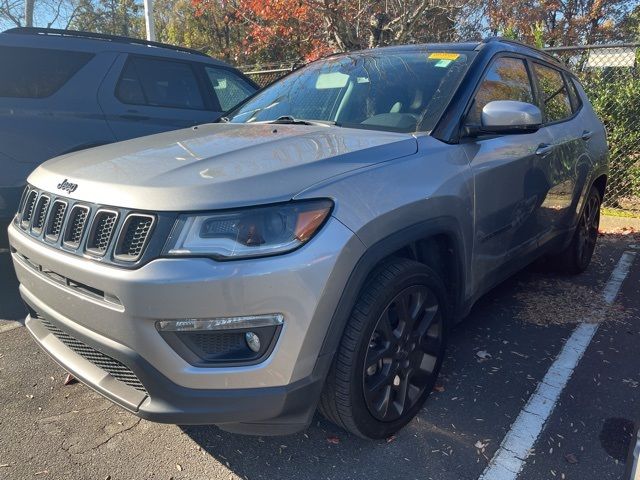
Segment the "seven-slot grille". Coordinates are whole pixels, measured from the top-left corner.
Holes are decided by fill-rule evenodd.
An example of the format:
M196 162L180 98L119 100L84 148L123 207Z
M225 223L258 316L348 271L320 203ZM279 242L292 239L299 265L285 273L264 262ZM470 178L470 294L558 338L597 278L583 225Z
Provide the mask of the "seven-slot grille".
M152 234L156 219L154 215L122 209L104 207L75 201L43 192L28 186L24 194L15 223L24 231L50 245L78 254L87 253L94 257L104 257L106 261L121 262L132 264L142 257Z
M131 387L146 394L146 390L139 379L133 371L117 360L85 344L63 331L55 325L42 317L38 317L44 326L60 341L74 352L108 373L113 377Z

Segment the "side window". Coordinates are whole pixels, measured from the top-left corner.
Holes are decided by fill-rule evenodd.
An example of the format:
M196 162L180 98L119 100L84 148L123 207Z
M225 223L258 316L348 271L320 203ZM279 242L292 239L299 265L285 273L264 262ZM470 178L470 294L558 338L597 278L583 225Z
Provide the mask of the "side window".
M479 125L481 121L481 113L484 106L491 101L502 100L512 100L533 103L533 95L530 80L523 60L515 58L501 57L493 62L481 83L477 91L470 111L467 117L467 123L472 124Z
M571 103L568 91L561 72L555 69L535 63L533 69L538 81L541 95L541 101L545 123L548 123L562 120L572 115Z
M29 98L44 98L56 93L70 78L92 58L93 54L83 52L17 47L0 47L0 65L2 65L2 72L0 76L0 97Z
M567 75L566 74L565 79L569 87L569 93L571 101L573 112L579 110L582 105L582 101L576 85L576 80Z
M204 103L195 73L189 64L167 60L137 57L132 57L127 62L116 88L116 96L122 103L130 104L174 108L197 109L205 109Z
M224 69L212 67L205 67L206 74L212 86L221 108L221 110L225 112L230 110L246 98L255 92L256 89L246 82L240 77L232 72Z

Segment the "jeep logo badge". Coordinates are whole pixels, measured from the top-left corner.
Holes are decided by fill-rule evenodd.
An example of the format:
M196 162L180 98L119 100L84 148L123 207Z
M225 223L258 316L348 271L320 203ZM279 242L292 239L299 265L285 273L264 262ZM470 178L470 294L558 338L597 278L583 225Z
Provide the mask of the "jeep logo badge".
M68 193L72 193L77 189L78 185L74 183L69 182L66 178L62 182L57 185L57 188L61 190L67 191Z

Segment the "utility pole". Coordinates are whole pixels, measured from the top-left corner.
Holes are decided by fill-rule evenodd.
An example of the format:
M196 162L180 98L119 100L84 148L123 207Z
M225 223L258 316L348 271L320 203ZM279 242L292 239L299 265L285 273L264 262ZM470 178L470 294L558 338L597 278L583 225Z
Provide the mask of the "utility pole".
M153 0L144 0L144 13L146 28L146 32L147 40L156 41L155 28L153 18L154 17L153 12Z
M26 0L25 3L25 26L28 27L33 27L34 5L34 1L36 0Z

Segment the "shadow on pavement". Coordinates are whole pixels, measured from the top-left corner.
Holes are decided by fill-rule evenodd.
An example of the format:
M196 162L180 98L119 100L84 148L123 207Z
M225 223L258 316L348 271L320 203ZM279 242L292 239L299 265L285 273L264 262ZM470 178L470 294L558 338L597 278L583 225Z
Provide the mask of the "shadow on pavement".
M18 283L9 253L0 253L0 320L13 320L22 321L26 315L26 311L18 291Z
M475 305L469 317L454 328L449 340L448 354L439 379L439 386L429 398L419 416L389 441L367 441L348 434L317 415L306 432L284 437L254 437L229 434L214 426L186 426L181 428L201 449L241 478L287 479L436 478L440 480L456 480L478 477L524 404L546 372L564 341L570 334L582 315L580 310L566 323L554 318L546 322L530 321L530 316L522 315L529 302L549 301L552 315L560 306L575 300L565 288L568 283L580 292L599 292L624 247L614 238L602 242L591 269L578 277L565 277L548 271L540 265L533 265L495 288ZM525 294L533 289L540 297L532 299Z
M476 448L478 440L490 439L491 447L496 447L522 405L546 370L572 327L552 325L547 327L525 324L515 319L515 312L520 306L514 294L542 275L532 268L510 279L479 301L468 318L453 329L449 342L448 354L439 379L439 386L429 398L420 414L395 437L381 441L367 441L349 434L327 421L318 413L306 432L284 437L254 437L229 434L214 426L185 426L181 429L206 452L241 478L292 479L431 478L442 480L478 478L490 456ZM481 350L492 353L490 360L485 361L476 354ZM386 465L386 472L379 472L380 465Z

